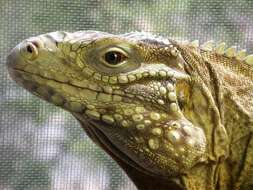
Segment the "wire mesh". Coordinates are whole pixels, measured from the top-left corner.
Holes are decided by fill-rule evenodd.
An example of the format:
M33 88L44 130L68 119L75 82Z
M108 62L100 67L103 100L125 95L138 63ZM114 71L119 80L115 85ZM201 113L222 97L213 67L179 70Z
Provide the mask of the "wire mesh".
M212 39L218 41L224 41L231 45L237 45L251 51L253 44L253 1L247 0L228 1L224 0L148 0L75 0L71 1L63 0L32 0L28 1L10 0L0 0L0 118L0 190L85 190L121 190L125 189L132 190L136 189L132 183L116 164L108 156L89 140L81 128L71 115L31 95L13 82L8 77L5 62L8 53L17 43L26 38L43 33L59 30L71 31L82 30L97 30L115 33L123 33L133 31L143 31L190 40L198 39L202 42Z

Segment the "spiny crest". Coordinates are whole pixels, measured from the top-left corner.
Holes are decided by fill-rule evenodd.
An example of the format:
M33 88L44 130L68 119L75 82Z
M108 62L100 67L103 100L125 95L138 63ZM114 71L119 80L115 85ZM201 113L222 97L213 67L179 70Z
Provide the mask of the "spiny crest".
M249 55L248 56L245 49L237 51L237 47L235 46L233 46L226 48L226 44L223 42L220 43L216 45L215 44L213 40L208 41L201 45L199 45L199 41L198 40L194 40L194 41L188 43L188 45L198 48L199 46L202 50L211 51L215 51L217 54L226 56L227 57L231 58L235 58L238 60L245 62L246 64L253 65L253 54Z

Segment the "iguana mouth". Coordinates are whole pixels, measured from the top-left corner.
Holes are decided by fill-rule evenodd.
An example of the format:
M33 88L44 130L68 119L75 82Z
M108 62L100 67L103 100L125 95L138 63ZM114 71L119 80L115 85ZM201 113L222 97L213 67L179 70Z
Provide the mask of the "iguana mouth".
M151 105L155 102L149 97L145 97L137 94L139 92L135 92L130 89L126 90L126 93L118 89L114 90L107 86L103 87L102 84L100 88L100 86L94 83L90 84L82 84L63 81L58 80L53 78L48 78L37 73L34 73L17 68L9 68L9 72L12 78L20 85L34 94L45 100L55 104L58 106L64 106L64 103L68 103L71 101L66 99L63 95L56 90L55 87L62 88L68 88L70 90L77 91L81 90L89 94L88 92L92 93L93 97L91 101L99 99L100 93L105 95L109 100L111 96L111 101L122 102L128 103L131 102L144 102L153 106L155 108L160 109L162 108L158 106L163 106L166 102L160 98L158 101L158 105ZM81 107L83 112L83 107L87 106L90 103L88 99L83 102L77 101L75 106L79 108L69 110L75 112L80 112ZM174 92L174 83L172 80L168 80L167 89ZM172 102L177 100L176 94L172 93L167 94ZM166 88L162 86L161 87L160 93L166 93ZM67 104L66 110L70 108ZM173 102L172 106L176 106Z

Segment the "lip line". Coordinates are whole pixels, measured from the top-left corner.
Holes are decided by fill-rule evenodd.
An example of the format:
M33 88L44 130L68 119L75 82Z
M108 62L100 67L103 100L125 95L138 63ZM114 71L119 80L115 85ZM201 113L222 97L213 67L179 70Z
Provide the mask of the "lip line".
M54 79L50 79L45 77L38 74L33 73L19 69L15 68L10 68L13 70L20 73L24 73L30 75L34 75L40 77L45 80L51 80L61 84L69 85L75 88L83 89L92 91L98 93L102 93L110 95L114 96L113 95L121 96L120 97L129 99L134 100L140 102L144 102L149 104L150 103L144 100L138 99L131 97L126 96L124 95L111 93L111 94L104 91L98 91L88 88L80 87L70 83L69 82L65 83ZM134 96L134 97L137 95L133 94L127 93ZM164 111L166 111L165 109L167 108L164 108Z
M56 82L59 83L72 86L72 87L81 89L88 90L98 93L104 93L109 95L113 95L111 96L115 95L120 96L126 98L133 99L133 98L123 95L111 93L111 94L104 91L97 91L93 89L87 88L82 87L74 85L74 84L67 82L66 83L61 81L59 81L55 79L50 79L45 77L38 74L33 73L19 69L15 68L12 68L10 69L20 73L25 73L25 74L37 76L45 80L51 80ZM14 75L14 79L15 81L15 77ZM132 95L134 95L133 93Z

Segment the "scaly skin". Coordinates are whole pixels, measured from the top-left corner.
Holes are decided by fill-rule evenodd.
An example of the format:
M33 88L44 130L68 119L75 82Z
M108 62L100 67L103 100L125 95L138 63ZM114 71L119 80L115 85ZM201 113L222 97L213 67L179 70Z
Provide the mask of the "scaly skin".
M81 31L76 33L56 32L42 35L25 40L12 50L8 58L8 66L11 77L19 84L29 91L43 99L63 108L69 111L78 119L90 138L106 151L125 171L139 189L152 190L158 189L215 190L249 189L253 183L253 159L252 122L253 102L250 98L253 94L253 69L244 62L251 62L252 56L241 62L243 51L236 57L232 48L223 55L223 45L219 46L216 51L212 50L209 43L201 49L194 44L179 42L145 33L132 33L121 35L115 35L93 31Z

